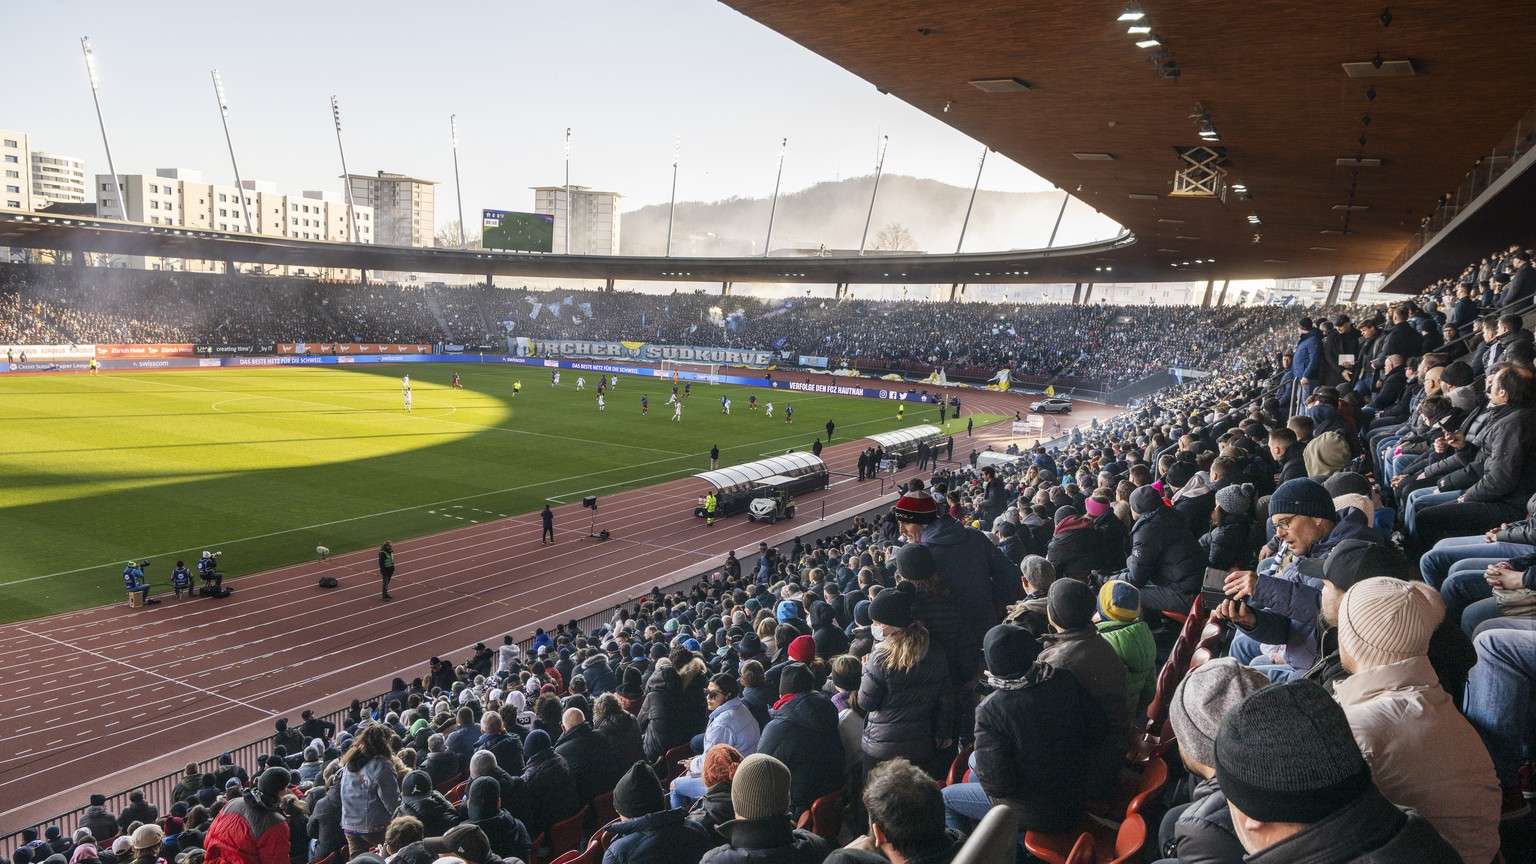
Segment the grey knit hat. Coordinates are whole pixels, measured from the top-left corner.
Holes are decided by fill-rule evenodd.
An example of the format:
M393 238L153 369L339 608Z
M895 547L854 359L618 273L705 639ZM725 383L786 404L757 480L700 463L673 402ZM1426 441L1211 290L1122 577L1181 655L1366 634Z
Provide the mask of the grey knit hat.
M1181 751L1192 760L1207 766L1213 766L1215 740L1223 718L1251 695L1270 683L1263 674L1229 657L1210 661L1189 672L1177 688L1169 706L1169 722Z
M1338 517L1332 501L1332 497L1323 485L1307 478L1296 478L1281 484L1272 496L1269 503L1269 516L1284 515L1296 515L1336 521Z
M1131 493L1129 500L1130 505L1133 511L1138 514L1145 514L1150 513L1163 507L1163 499L1161 493L1153 487L1149 485L1140 487Z
M782 762L771 756L759 753L748 756L737 768L732 781L731 798L736 819L748 820L787 815L790 803L790 771Z
M1322 687L1313 681L1303 679L1262 688L1228 714L1222 723L1214 745L1214 765L1220 786L1231 804L1248 816L1264 822L1315 823L1341 810L1372 787L1370 772L1342 709Z
M1222 488L1215 493L1215 502L1222 511L1229 514L1251 516L1253 512L1254 500L1254 486L1250 482L1240 484L1231 484Z

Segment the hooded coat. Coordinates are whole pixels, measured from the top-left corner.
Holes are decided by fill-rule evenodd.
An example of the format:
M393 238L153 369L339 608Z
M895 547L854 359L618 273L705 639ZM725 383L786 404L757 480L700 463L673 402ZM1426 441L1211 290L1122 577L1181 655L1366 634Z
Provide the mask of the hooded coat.
M1129 581L1138 588L1151 584L1170 588L1192 599L1201 590L1206 562L1205 555L1183 516L1170 507L1162 506L1149 513L1140 514L1131 531L1132 551L1126 563Z
M757 752L773 756L790 768L790 814L797 819L818 798L840 788L844 782L844 747L838 731L838 711L829 698L819 692L812 691L795 695L773 712L773 718L763 730Z
M942 517L923 530L921 543L931 551L938 568L950 589L950 595L982 634L1000 620L999 610L1016 599L1019 591L1018 569L980 531L968 528L952 518Z
M620 769L627 765L631 765L646 758L641 731L635 717L626 711L606 715L599 719L594 727L596 732L606 740L616 766Z
M551 747L529 756L519 789L518 798L510 809L534 837L543 833L553 824L574 815L581 807L575 779L564 759Z
M340 791L339 784L323 788L324 793L318 800L309 802L310 813L307 824L307 832L310 838L315 841L314 856L316 860L322 859L333 852L345 852L347 844L341 824Z
M1057 523L1053 535L1047 548L1046 558L1056 569L1057 576L1077 579L1086 582L1099 560L1099 532L1095 530L1095 521L1087 516L1078 515L1066 518Z
M284 814L269 801L263 801L259 793L249 792L242 797L228 803L210 825L204 837L205 861L214 864L288 864L290 847L290 831Z
M697 822L688 819L686 810L672 809L612 823L604 829L613 837L603 855L603 864L671 864L696 861L718 844L714 835Z
M692 727L681 680L676 670L665 665L652 674L637 719L642 735L646 759L654 762L663 757L669 749L688 743L697 730Z

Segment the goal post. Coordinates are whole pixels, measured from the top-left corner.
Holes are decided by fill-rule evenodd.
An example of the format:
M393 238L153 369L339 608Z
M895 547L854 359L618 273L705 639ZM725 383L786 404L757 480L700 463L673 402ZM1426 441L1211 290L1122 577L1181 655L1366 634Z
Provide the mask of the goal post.
M680 361L663 359L660 368L665 378L671 378L674 373L679 373L679 379L713 384L718 382L722 373L722 368L721 364Z

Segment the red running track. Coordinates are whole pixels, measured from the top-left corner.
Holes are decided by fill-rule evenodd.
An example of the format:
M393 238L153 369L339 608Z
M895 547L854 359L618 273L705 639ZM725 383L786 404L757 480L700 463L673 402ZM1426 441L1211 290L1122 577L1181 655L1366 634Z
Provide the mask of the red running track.
M753 553L759 540L779 544L811 529L813 513L837 514L871 504L890 485L855 481L857 454L867 443L858 438L823 451L835 481L827 490L797 498L801 516L776 527L732 517L709 530L691 512L702 484L690 478L605 497L597 525L615 534L606 544L586 540L591 515L576 504L556 508L556 545L540 546L538 516L532 513L398 542L391 603L381 603L375 551L367 550L248 576L232 583L236 593L224 600L189 599L133 610L120 603L0 627L0 692L7 694L6 735L0 739L0 835L83 805L91 792L114 793L272 733L274 720L311 707L324 711L385 691L391 678L425 675L430 655L461 661L475 641L498 644L501 634L527 635L535 627L599 612L632 600L656 585L704 572L730 549ZM1027 401L1012 394L966 391L961 396L972 411L1009 414ZM987 444L1004 449L1010 429L1005 422L956 439L956 461ZM1113 416L1119 410L1080 402L1074 421ZM324 591L315 584L321 575L337 576L341 587Z

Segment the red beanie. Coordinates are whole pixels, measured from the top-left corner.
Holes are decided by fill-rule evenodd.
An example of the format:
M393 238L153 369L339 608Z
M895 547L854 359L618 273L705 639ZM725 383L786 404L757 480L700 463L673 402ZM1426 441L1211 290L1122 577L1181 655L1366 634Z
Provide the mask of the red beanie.
M788 647L788 655L793 661L808 664L814 661L816 655L815 650L815 643L813 637L808 635L803 635L795 638Z

